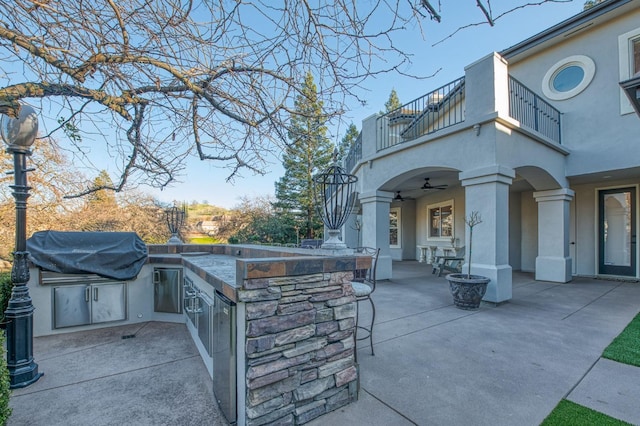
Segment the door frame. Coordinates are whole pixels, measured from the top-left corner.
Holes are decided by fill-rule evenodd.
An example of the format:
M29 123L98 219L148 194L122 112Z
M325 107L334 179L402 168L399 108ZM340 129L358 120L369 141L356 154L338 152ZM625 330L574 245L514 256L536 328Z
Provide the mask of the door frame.
M597 275L608 275L634 277L638 277L638 251L636 241L637 241L638 221L638 185L630 184L632 185L622 185L600 188L596 188L596 221L595 225L596 231L595 236L596 260L596 267ZM628 189L631 193L631 227L631 250L630 257L631 265L627 267L625 266L608 266L604 265L604 254L603 250L604 244L603 219L604 208L603 199L604 195L608 193L617 193L626 192Z

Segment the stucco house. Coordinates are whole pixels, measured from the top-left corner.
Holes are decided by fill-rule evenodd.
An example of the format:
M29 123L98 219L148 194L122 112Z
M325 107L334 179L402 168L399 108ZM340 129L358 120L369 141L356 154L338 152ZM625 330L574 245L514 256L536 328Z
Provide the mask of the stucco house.
M474 228L472 273L492 278L484 300L499 303L512 298L512 271L533 271L537 280L565 283L577 275L639 278L637 240L640 175L640 110L636 110L640 91L640 0L608 0L503 51L489 54L466 67L463 76L386 115L375 115L364 120L360 137L346 159L346 168L360 178L357 213L344 228L346 244L381 247L378 278L392 277L392 260L426 259L434 249L438 253L453 246L465 248L468 260L468 233L463 219L477 210L484 221Z

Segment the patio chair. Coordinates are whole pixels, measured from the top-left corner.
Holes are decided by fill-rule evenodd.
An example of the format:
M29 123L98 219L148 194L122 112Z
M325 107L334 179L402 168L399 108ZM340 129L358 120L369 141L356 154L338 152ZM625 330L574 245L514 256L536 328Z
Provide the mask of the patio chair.
M354 272L354 278L351 283L353 288L358 306L356 317L356 332L361 331L367 334L360 337L356 336L356 340L361 340L370 339L371 354L375 356L373 347L372 336L373 328L375 320L375 306L371 296L375 290L376 284L376 271L378 258L380 249L365 247L360 247L355 249L355 253L365 254L372 257L371 267L368 269L356 269ZM360 302L368 301L372 309L372 315L370 324L366 326L361 325L359 320L360 312Z

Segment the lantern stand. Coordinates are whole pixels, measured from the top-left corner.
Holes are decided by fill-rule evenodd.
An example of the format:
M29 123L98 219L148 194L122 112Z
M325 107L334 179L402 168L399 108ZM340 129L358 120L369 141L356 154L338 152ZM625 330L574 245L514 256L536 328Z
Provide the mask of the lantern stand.
M346 222L353 210L357 193L356 190L357 177L346 172L342 167L338 166L337 161L338 152L335 148L333 155L334 159L333 164L323 172L320 173L313 178L315 188L316 206L324 224L327 229L328 239L322 244L321 248L336 250L346 249L346 244L340 239L341 229Z
M184 223L186 215L186 210L184 206L181 208L174 206L165 211L166 218L168 227L171 234L170 238L167 242L167 244L172 245L176 245L183 244L179 237L179 232Z

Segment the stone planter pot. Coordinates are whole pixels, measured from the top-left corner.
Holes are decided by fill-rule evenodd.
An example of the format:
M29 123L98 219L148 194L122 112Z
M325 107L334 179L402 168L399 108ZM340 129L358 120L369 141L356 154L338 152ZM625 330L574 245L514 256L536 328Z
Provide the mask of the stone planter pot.
M446 278L449 282L449 286L453 297L454 303L457 308L468 310L478 309L481 301L486 292L487 286L491 278L475 275L466 276L468 274L458 273L446 275Z

